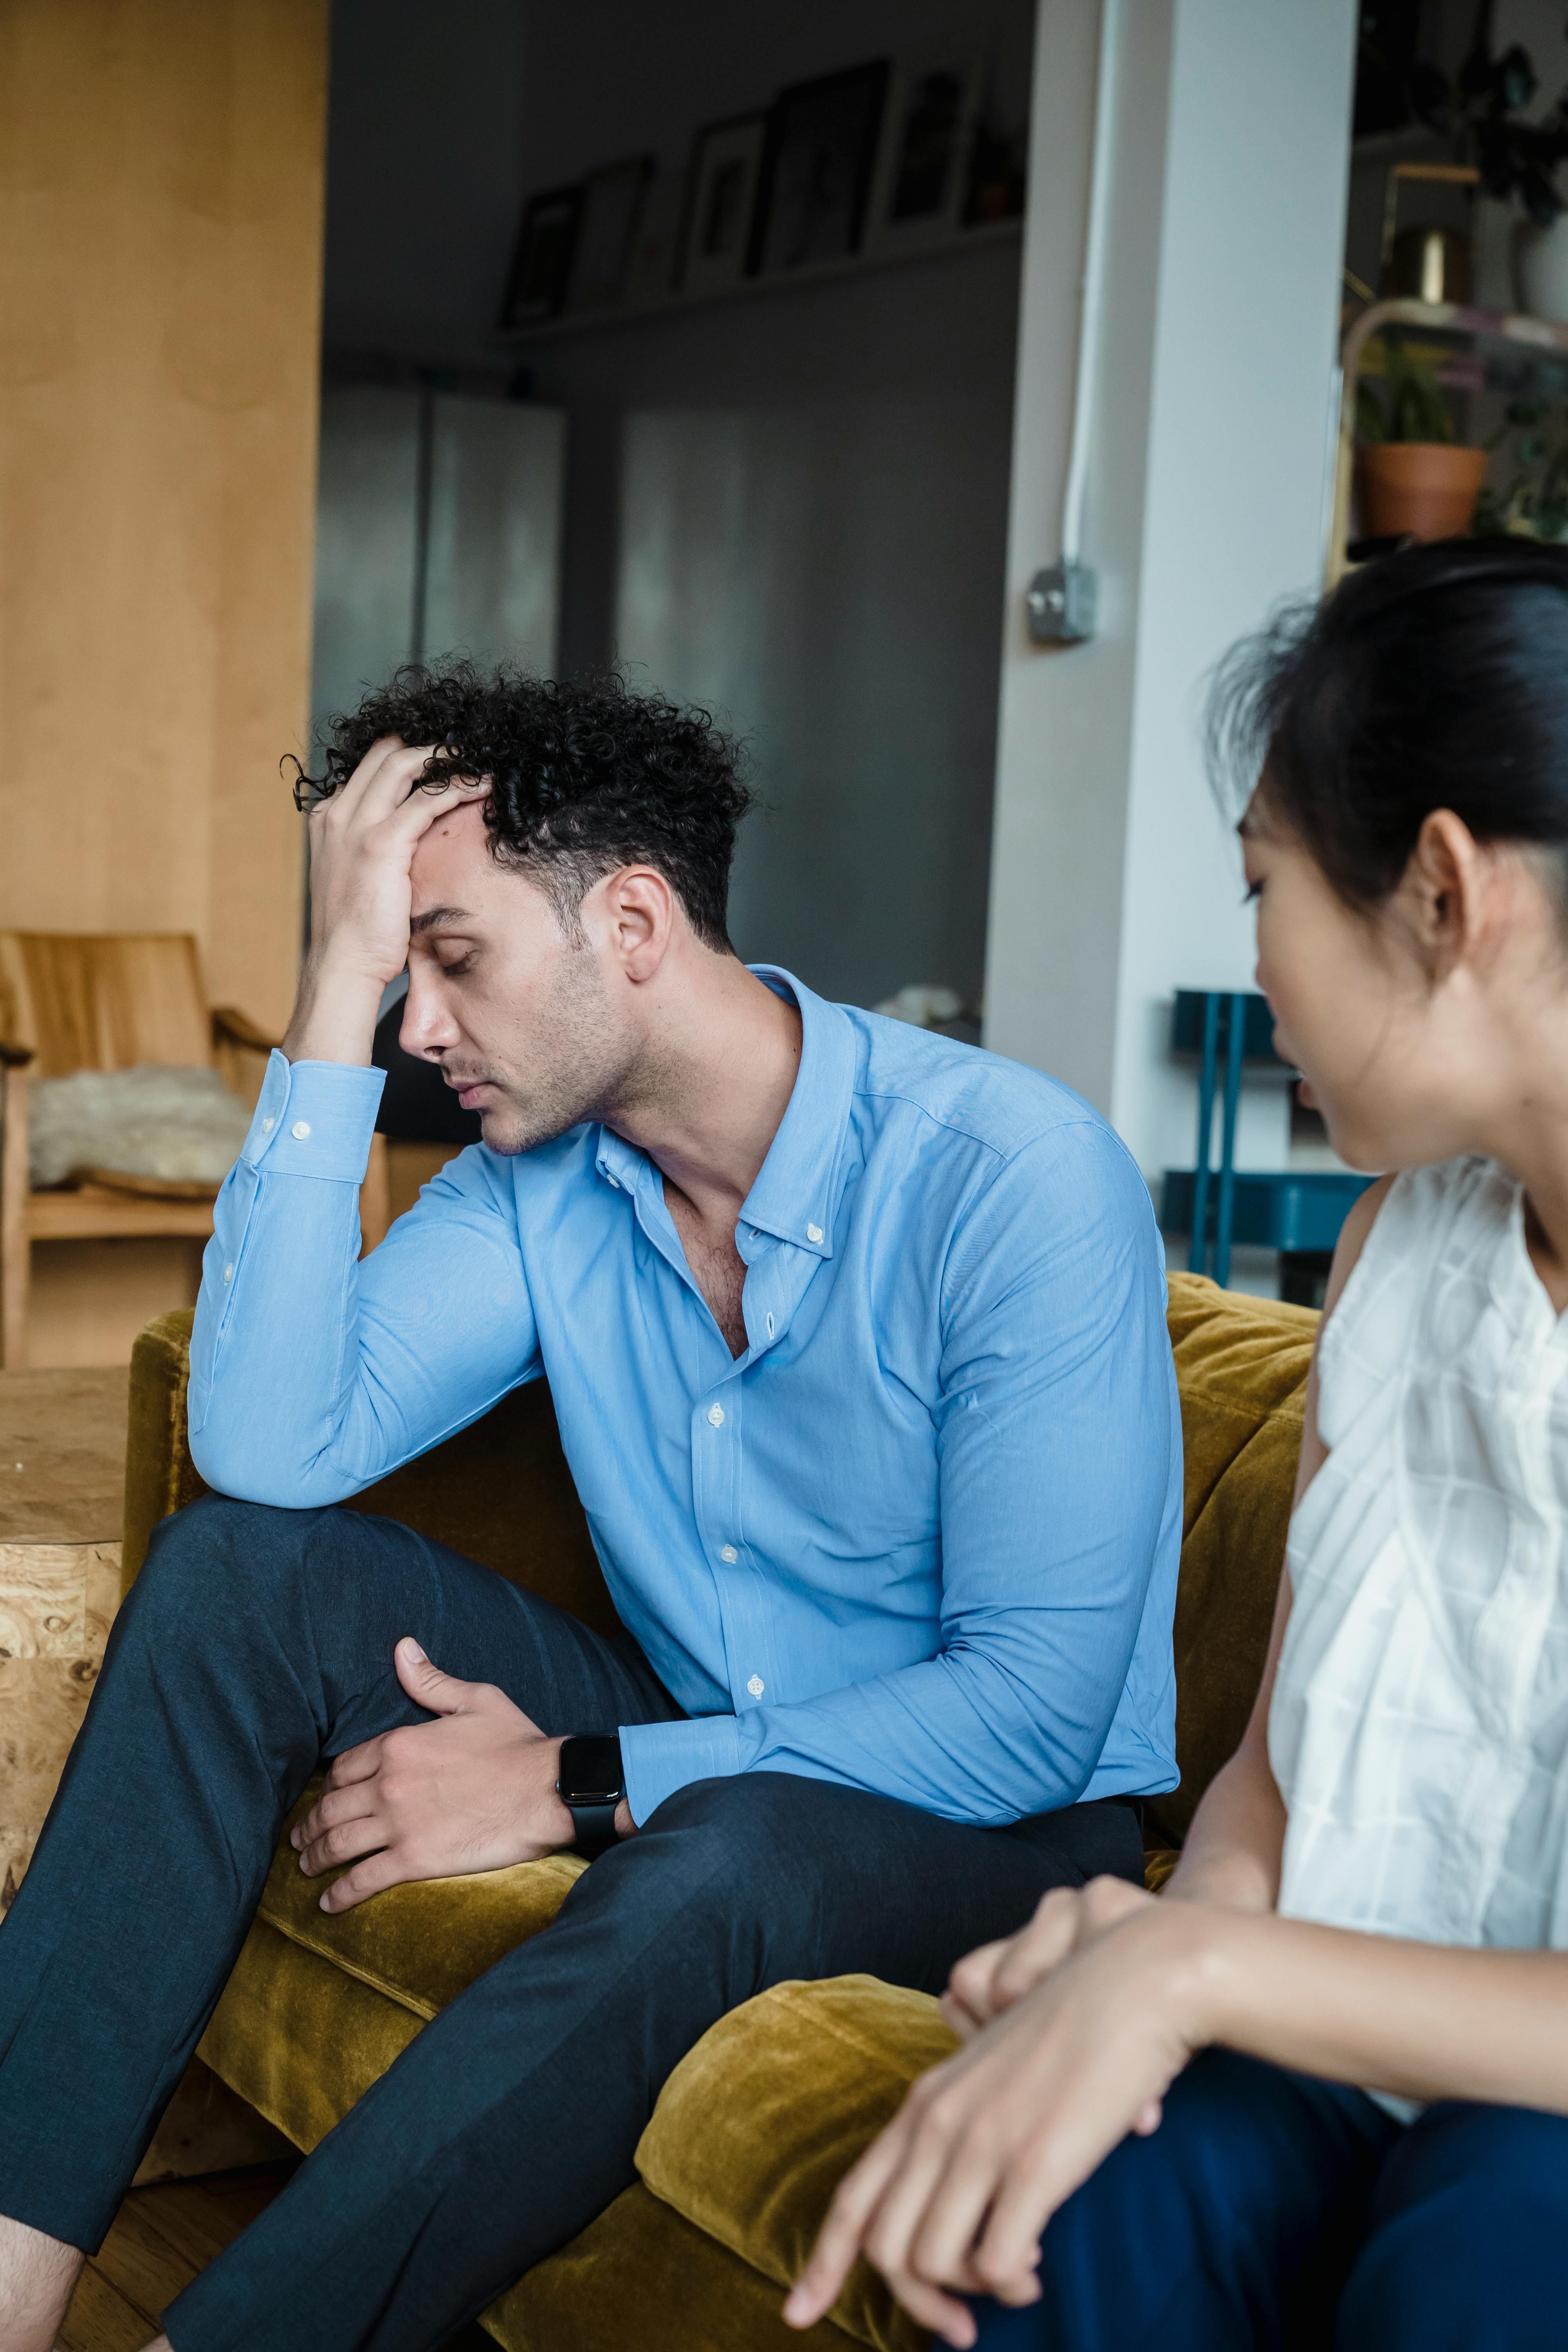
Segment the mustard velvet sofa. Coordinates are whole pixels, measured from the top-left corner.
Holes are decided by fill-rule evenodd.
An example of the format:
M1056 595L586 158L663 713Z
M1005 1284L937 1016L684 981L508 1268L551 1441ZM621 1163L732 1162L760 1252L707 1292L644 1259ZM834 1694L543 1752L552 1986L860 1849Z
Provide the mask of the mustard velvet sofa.
M930 2342L862 2267L829 2318L803 2338L782 2326L781 2295L803 2263L837 2179L896 2107L910 2080L953 2046L931 1998L862 1977L777 1986L717 2023L670 2077L637 2152L637 2180L579 2236L497 2299L481 2324L513 2352L844 2352L848 2344L911 2352ZM395 1888L337 1919L326 1918L285 1840L239 1960L199 2048L205 2062L302 2149L311 2148L436 2011L510 1948L547 1925L583 1864L565 1854L497 1873ZM1292 1492L1315 1316L1173 1275L1169 1314L1186 1444L1184 1535L1175 1628L1181 1789L1148 1808L1149 1884L1163 1883L1203 1789L1239 1738L1265 1655ZM608 1632L616 1623L562 1453L543 1382L513 1392L480 1422L358 1496L353 1504L426 1530ZM127 1587L142 1565L154 1523L204 1491L187 1451L185 1405L190 1314L164 1315L138 1339L132 1365L124 1569Z

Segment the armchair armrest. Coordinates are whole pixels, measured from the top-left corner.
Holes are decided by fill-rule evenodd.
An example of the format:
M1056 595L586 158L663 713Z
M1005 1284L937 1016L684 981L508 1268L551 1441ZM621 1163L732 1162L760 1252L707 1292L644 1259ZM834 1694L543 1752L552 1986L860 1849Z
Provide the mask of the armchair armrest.
M160 1315L140 1333L132 1347L130 1381L121 1591L128 1591L144 1560L153 1529L162 1519L207 1491L190 1457L186 1412L189 1345L195 1313L184 1308Z
M210 1011L214 1045L227 1044L266 1054L279 1046L282 1041L267 1034L244 1013L235 1007L215 1007Z

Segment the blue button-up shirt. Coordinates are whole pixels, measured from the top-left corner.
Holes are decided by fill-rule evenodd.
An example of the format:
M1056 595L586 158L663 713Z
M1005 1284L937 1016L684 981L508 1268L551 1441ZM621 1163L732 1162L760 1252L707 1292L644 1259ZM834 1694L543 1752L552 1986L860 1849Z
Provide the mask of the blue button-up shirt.
M1174 1786L1172 1618L1181 1529L1183 1454L1159 1241L1142 1179L1117 1137L1082 1099L1030 1069L819 997L766 966L759 975L801 1009L802 1056L789 1105L737 1224L747 1350L736 1360L689 1270L656 1165L596 1123L510 1159L477 1145L460 1153L362 1264L356 1204L383 1081L379 1070L272 1056L247 1140L216 1204L193 1340L189 1430L195 1465L220 1492L286 1507L337 1502L480 1416L517 1383L548 1377L563 1445L616 1608L689 1719L620 1727L629 1805L639 1822L686 1782L754 1769L796 1772L889 1795L950 1819L993 1825L1089 1798Z

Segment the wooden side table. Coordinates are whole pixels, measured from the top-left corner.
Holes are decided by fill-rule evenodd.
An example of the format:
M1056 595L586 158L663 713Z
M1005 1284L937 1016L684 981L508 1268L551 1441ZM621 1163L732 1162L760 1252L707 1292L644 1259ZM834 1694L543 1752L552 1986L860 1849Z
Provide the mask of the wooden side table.
M0 1916L9 1906L23 1878L100 1668L120 1593L128 1369L0 1370ZM273 2161L296 2153L279 2133L193 2058L136 2176L136 2186Z
M128 1370L110 1368L0 1372L0 1914L8 1906L24 1874L99 1670L120 1591Z

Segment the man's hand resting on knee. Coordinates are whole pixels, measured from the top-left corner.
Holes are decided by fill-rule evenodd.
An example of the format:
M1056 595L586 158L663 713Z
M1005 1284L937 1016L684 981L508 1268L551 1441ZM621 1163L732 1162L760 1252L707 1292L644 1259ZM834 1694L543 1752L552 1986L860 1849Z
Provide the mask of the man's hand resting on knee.
M499 1869L572 1844L573 1816L556 1791L562 1739L546 1737L500 1690L488 1685L459 1681L438 1671L412 1639L404 1639L394 1651L397 1676L410 1698L439 1718L432 1723L395 1728L336 1758L320 1801L290 1834L308 1876L353 1863L320 1898L324 1911L339 1913L394 1884Z

